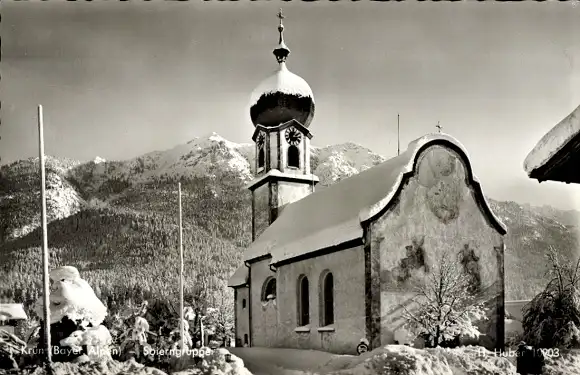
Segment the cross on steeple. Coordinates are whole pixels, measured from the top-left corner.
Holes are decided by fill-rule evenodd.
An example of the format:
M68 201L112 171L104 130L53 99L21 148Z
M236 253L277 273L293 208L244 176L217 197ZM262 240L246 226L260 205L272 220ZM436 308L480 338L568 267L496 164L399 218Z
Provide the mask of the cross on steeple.
M283 42L283 34L284 26L282 22L282 21L285 17L282 13L282 9L281 7L278 13L277 12L277 16L279 19L279 24L278 29L280 36L279 43L282 44Z
M285 45L283 36L284 26L282 20L286 17L282 13L281 7L277 15L278 19L279 17L280 22L278 27L279 35L279 41L278 46L273 52L277 60L280 64L285 62L287 57L290 53L289 48Z
M436 126L437 130L438 128L438 133L441 133L441 129L444 128L440 125L439 120Z

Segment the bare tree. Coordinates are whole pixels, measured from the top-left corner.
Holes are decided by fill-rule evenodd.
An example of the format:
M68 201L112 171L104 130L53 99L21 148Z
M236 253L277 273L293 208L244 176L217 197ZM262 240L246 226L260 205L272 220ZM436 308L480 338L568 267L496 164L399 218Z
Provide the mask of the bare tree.
M580 347L580 292L579 288L580 274L580 258L574 263L562 262L554 248L550 246L547 256L550 263L548 273L551 277L544 291L535 296L524 308L524 313L522 325L524 331L523 338L527 343L537 347L546 348L562 347L566 348L575 347Z
M214 332L215 337L220 339L225 347L227 339L233 334L234 320L233 304L230 297L229 299L225 287L218 290L214 303L214 307L207 308L208 324Z
M426 277L416 281L415 289L416 294L409 305L403 307L404 311L403 316L406 321L405 328L416 337L425 337L427 346L437 347L447 341L454 340L460 336L479 337L480 333L478 329L473 323L487 318L482 304L476 302L476 298L470 293L471 277L463 272L458 261L451 260L447 253L443 253L437 263ZM418 306L414 309L407 307L414 304Z

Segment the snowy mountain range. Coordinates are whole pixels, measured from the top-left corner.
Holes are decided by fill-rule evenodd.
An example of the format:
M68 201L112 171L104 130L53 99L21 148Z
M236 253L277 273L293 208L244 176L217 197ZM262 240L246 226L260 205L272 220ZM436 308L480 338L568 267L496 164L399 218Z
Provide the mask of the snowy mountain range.
M126 161L107 161L100 157L88 162L47 157L47 185L49 232L53 229L49 241L65 248L75 246L79 238L88 235L79 226L79 220L100 221L86 224L86 228L102 226L106 215L130 215L132 223L153 216L158 220L172 221L175 217L175 181L182 180L183 187L185 220L207 243L209 249L215 241L225 241L232 244L232 251L240 253L249 242L251 219L249 192L242 187L253 177L254 146L250 144L236 144L214 133L167 150L152 152ZM564 257L571 257L578 245L577 223L580 213L573 211L563 211L548 207L534 207L513 202L501 202L490 199L493 209L509 228L506 247L506 276L508 280L508 299L528 298L544 284L545 265L544 254L550 245L556 247ZM17 259L17 254L38 246L39 202L38 157L0 166L0 258L7 267ZM314 172L320 179L319 188L323 188L382 162L387 159L353 142L320 148L312 147L311 164ZM131 254L135 242L127 241L120 245L118 236L129 235L112 233L85 245L94 256L105 247L124 246L124 254ZM75 239L59 238L61 232L67 232L70 225L76 225ZM230 269L236 266L238 254L231 260ZM530 278L537 281L523 283ZM160 247L171 247L164 242ZM98 215L87 214L98 211Z

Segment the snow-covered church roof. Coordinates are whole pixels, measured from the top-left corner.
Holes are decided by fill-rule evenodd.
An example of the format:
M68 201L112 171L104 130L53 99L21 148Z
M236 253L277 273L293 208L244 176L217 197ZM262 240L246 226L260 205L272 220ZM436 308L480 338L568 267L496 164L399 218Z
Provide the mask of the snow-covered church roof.
M243 265L238 268L230 278L228 282L228 287L235 287L244 285L249 281L248 279L249 273L248 268L244 265Z
M579 106L546 134L541 139L531 152L529 153L524 162L524 169L531 178L535 171L548 165L559 151L560 151L576 138L580 137L580 106Z
M287 206L282 213L247 249L244 254L244 261L249 261L268 255L272 256L270 264L282 262L319 250L343 244L350 241L363 239L363 223L374 217L394 198L404 180L405 174L413 172L419 154L427 147L433 144L451 144L463 152L474 188L478 191L483 206L492 222L505 235L506 227L492 211L484 196L477 178L472 174L468 155L464 147L454 138L448 135L438 133L424 136L410 143L407 150L400 155L324 189L311 194L300 200ZM232 277L230 284L242 285L247 278L247 269L243 265Z

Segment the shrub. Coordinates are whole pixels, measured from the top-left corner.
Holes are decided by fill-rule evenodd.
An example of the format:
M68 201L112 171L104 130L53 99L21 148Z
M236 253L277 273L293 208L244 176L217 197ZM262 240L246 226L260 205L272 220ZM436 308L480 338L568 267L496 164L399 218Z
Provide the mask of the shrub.
M580 258L574 263L561 262L554 249L550 248L547 257L551 264L548 272L552 277L544 290L535 297L524 308L524 313L522 325L524 333L523 338L527 343L537 347L546 348L580 348L580 292L579 288L580 274Z
M475 298L469 292L471 284L470 277L461 271L455 262L447 258L447 254L443 254L435 268L426 280L419 282L416 289L418 293L413 301L419 304L415 312L404 307L403 316L406 320L404 327L406 329L417 337L425 338L426 346L433 347L445 345L457 341L459 336L479 337L480 333L478 329L473 323L487 318L482 304L475 303Z

